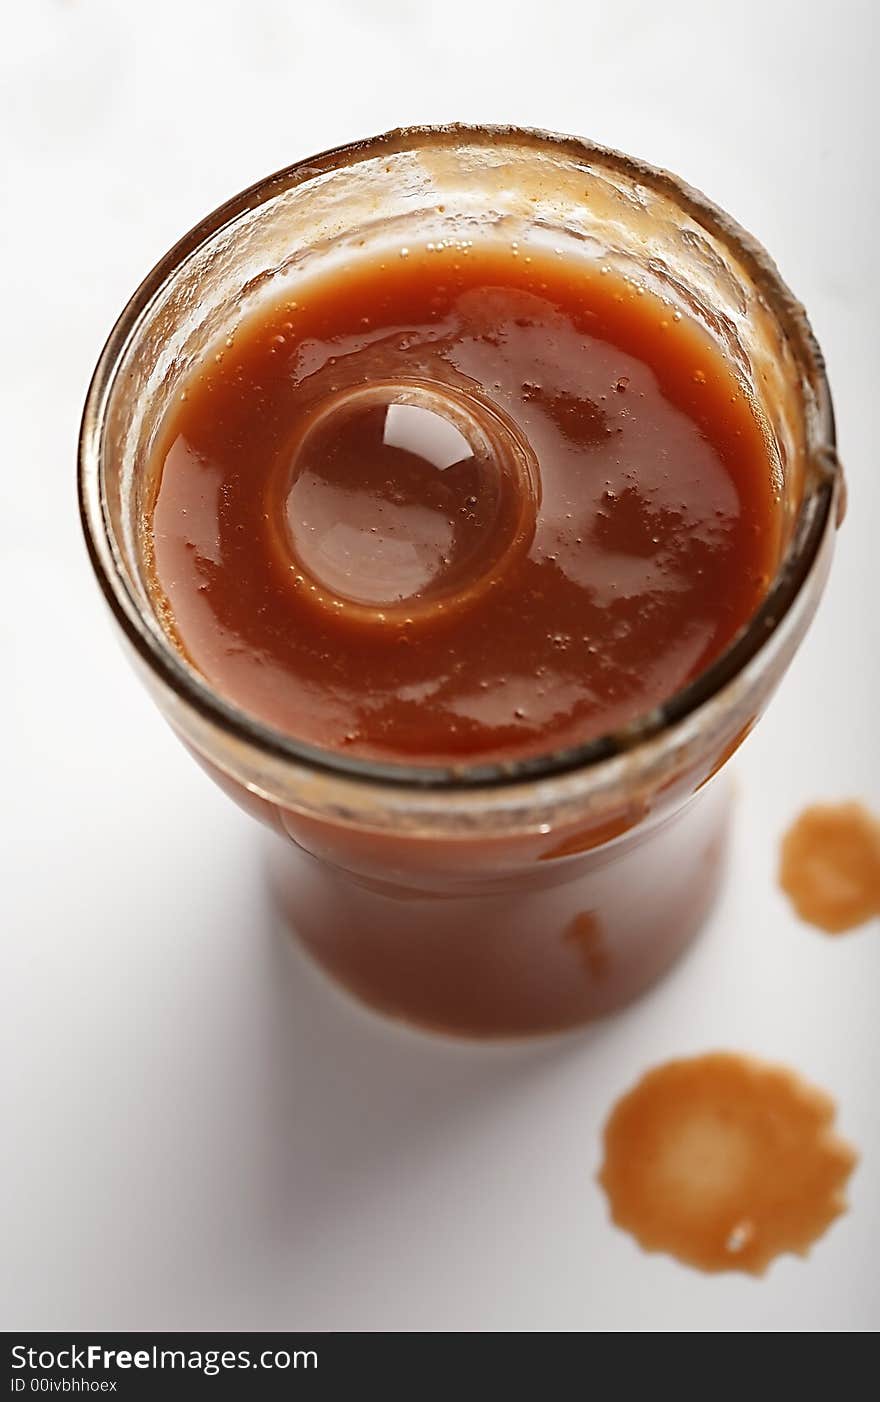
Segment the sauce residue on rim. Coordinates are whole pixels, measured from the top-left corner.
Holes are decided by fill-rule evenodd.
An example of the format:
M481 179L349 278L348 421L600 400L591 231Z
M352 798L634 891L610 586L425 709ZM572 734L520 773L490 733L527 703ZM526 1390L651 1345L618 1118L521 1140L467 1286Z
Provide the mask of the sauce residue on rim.
M859 802L849 801L836 804L817 804L805 809L786 833L782 842L779 876L780 884L801 918L829 934L843 933L880 914L880 822Z
M605 1158L598 1178L608 1197L612 1218L647 1251L663 1252L708 1273L734 1270L760 1275L780 1253L804 1254L836 1217L846 1210L845 1187L858 1156L834 1131L835 1102L790 1070L738 1054L717 1053L670 1062L650 1071L615 1106L604 1128Z

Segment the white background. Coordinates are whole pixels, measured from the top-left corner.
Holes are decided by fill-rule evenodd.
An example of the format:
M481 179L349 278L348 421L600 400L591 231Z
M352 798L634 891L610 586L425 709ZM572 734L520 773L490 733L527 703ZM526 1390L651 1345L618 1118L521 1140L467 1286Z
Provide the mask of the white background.
M877 29L873 2L597 3L363 0L292 4L20 0L3 6L0 64L3 217L0 304L0 649L3 759L2 856L3 1014L8 1295L0 1322L7 1328L838 1331L880 1326L879 922L833 942L795 921L774 883L779 836L801 805L813 799L858 796L880 807L878 553ZM231 192L307 153L403 122L507 120L582 133L674 169L730 210L766 243L809 310L829 363L852 502L820 617L776 701L737 762L740 795L734 869L720 909L694 953L642 1004L581 1036L516 1048L477 1048L402 1032L349 1005L285 947L264 894L265 837L196 770L129 673L87 567L75 511L74 462L79 410L100 344L133 286L178 235ZM595 1175L603 1120L611 1104L651 1063L715 1047L745 1049L793 1065L840 1100L840 1127L864 1154L852 1184L852 1208L805 1261L782 1258L764 1280L704 1277L660 1256L646 1256L609 1224Z

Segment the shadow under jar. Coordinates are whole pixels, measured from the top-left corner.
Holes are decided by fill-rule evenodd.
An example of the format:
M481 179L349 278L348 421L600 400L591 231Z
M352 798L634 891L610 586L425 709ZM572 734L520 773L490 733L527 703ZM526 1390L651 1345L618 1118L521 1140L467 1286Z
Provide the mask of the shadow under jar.
M656 980L697 933L715 898L723 867L730 804L723 766L750 730L779 681L815 611L827 573L843 489L834 446L833 416L822 360L804 315L763 250L722 212L667 173L578 139L508 128L448 127L402 130L301 162L234 198L187 235L152 272L126 307L102 354L86 402L80 445L80 505L93 566L139 670L162 712L192 753L225 790L287 840L276 852L277 893L291 928L323 968L350 991L384 1012L436 1030L474 1036L514 1036L567 1029L619 1008ZM777 571L754 615L710 666L678 693L617 730L568 749L473 764L406 763L359 757L306 742L242 709L188 662L151 577L150 524L157 493L155 444L171 408L208 352L293 282L384 247L477 240L484 236L523 248L541 242L564 260L607 269L702 328L747 398L764 437L778 516Z

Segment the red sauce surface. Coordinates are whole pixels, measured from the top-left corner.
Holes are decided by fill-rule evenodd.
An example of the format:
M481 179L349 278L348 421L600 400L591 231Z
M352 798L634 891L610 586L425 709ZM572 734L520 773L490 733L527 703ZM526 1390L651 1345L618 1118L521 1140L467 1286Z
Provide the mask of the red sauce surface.
M754 413L722 358L697 326L616 275L535 249L472 246L400 250L298 282L294 295L255 312L199 366L157 437L151 551L155 588L178 645L213 685L247 710L300 739L360 756L416 762L507 760L585 741L635 718L691 681L723 650L758 605L777 562L778 522L767 450Z

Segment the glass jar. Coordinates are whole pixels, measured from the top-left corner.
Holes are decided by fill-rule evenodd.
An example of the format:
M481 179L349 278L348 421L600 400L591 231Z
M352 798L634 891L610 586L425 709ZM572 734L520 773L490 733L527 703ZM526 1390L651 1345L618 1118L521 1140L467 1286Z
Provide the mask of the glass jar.
M755 723L810 623L826 577L842 498L831 403L821 355L804 314L764 251L727 216L671 175L582 140L516 128L458 127L404 129L297 163L237 196L197 226L154 269L126 307L101 355L85 406L80 445L81 510L93 566L139 671L171 726L222 787L286 839L276 887L292 928L329 975L382 1011L441 1031L489 1036L541 1033L571 1027L618 1008L654 981L695 936L716 894L723 865L729 806L723 766ZM572 259L600 259L702 324L732 367L765 429L781 514L782 557L766 599L748 626L697 680L634 723L578 748L514 763L444 769L362 761L315 749L262 723L213 690L169 640L146 584L146 524L155 489L150 448L165 411L210 344L293 277L386 242L478 237L482 234L543 241Z

